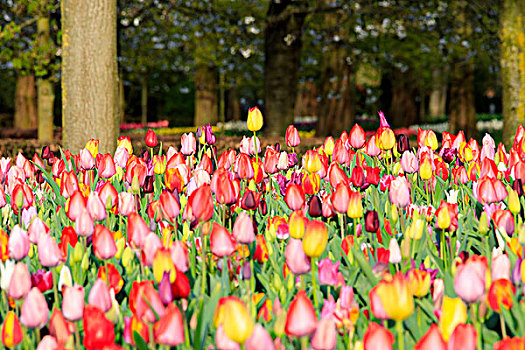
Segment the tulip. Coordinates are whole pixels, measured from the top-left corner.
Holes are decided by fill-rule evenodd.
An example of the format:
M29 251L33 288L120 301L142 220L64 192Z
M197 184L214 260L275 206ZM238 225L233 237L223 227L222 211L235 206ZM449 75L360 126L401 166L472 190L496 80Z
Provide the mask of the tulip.
M111 300L110 293L108 287L107 282L99 278L96 280L91 289L88 297L88 301L89 305L95 306L104 312L107 312L111 307Z
M23 325L28 328L42 328L47 324L49 311L45 298L38 288L35 287L30 290L25 299L21 309L21 315L20 320Z
M22 299L27 295L31 288L31 284L30 275L28 270L28 266L24 263L18 262L14 267L11 278L9 283L8 292L8 296L14 299Z
M303 238L303 249L305 254L310 257L317 258L323 253L326 247L328 240L328 230L324 222L317 220L311 220L307 225L305 234Z
M95 256L99 259L105 260L114 257L117 251L117 247L112 233L103 225L97 224L93 236L93 244L94 252Z
M119 214L126 217L136 210L135 205L135 200L134 195L128 192L120 192L118 196L118 202Z
M28 236L27 231L23 230L19 225L15 225L12 229L9 238L8 245L9 257L15 260L20 260L24 259L27 255L29 251L30 245L29 237Z
M295 147L299 145L301 141L300 140L299 134L297 130L294 125L289 125L286 131L285 139L288 147Z
M262 114L258 108L257 107L253 107L249 109L247 123L248 129L253 132L259 131L262 128L263 124L263 118Z
M185 299L189 296L191 289L188 277L182 272L180 270L176 269L177 278L176 276L175 280L176 281L171 284L171 289L172 297L175 299Z
M350 218L357 219L363 216L362 196L360 192L350 191L349 196L349 201L347 210L347 214Z
M244 244L248 244L252 243L255 239L255 235L253 222L251 217L247 214L245 212L241 212L237 218L234 225L232 234L239 243Z
M352 127L352 128L349 134L349 142L351 146L355 149L359 149L362 148L366 141L366 137L365 133L363 129L360 125L356 124Z
M402 273L398 272L393 277L391 281L382 280L378 285L377 294L385 311L389 318L398 321L402 321L409 317L414 312L414 300L411 292L409 283L405 278Z
M156 147L158 143L157 136L155 132L151 129L148 129L148 130L145 137L145 142L148 147Z
M290 235L293 238L298 239L302 239L304 235L306 228L306 224L308 221L308 219L304 217L303 213L298 210L293 212L292 213L289 218L288 226Z
M316 218L322 216L322 209L323 205L320 198L319 199L318 195L313 195L315 196L312 196L309 202L308 210L308 214L312 217Z
M92 235L94 231L94 225L93 220L87 209L84 209L75 221L75 228L76 232L79 236L88 237Z
M525 348L525 337L521 338L519 337L515 337L511 338L507 337L502 340L495 343L494 342L493 349L496 350L517 350Z
M213 215L213 200L210 187L209 185L203 185L193 192L190 197L188 201L187 206L191 209L192 215L201 222L210 220Z
M396 177L390 184L389 196L391 204L394 204L400 208L405 208L410 203L411 199L410 191L408 183L405 177Z
M504 200L507 196L508 192L503 184L500 179L492 178L485 177L480 179L475 187L474 192L477 192L477 196L481 204L488 204L498 202Z
M146 224L143 218L136 212L132 212L128 217L127 229L128 239L129 244L134 248L141 248L143 244L145 238L150 231L149 227Z
M428 331L420 339L415 345L414 350L447 350L447 345L444 340L440 332L437 324L432 324Z
M323 318L319 322L310 342L311 347L315 350L328 350L335 349L337 341L337 335L336 326L332 318Z
M371 289L369 293L370 307L371 312L374 317L381 320L386 319L388 319L388 316L382 304L381 298L379 296L377 292L380 287L380 285L376 285Z
M42 219L37 216L32 219L31 223L28 228L28 234L30 242L34 244L37 244L41 234L49 234L50 230L48 226L42 221Z
M103 311L96 307L89 305L87 305L84 310L83 319L83 331L84 329L83 345L88 349L101 349L114 343L115 337L114 326L105 316Z
M501 306L508 310L512 308L513 302L513 295L515 292L515 288L510 280L506 279L498 279L493 281L487 294L487 299L489 307L496 312L501 312Z
M8 260L3 263L3 259L0 259L0 288L4 291L8 290L14 270L15 266L15 262L12 260Z
M305 254L301 240L297 239L291 238L288 242L287 246L285 250L285 256L286 264L292 273L300 275L300 274L304 274L309 272L311 267L310 262L310 258Z
M439 327L445 341L448 341L457 325L467 322L467 312L466 305L462 302L460 298L451 298L444 296L443 303L441 311L441 316L439 322Z
M363 340L364 350L392 350L394 342L394 337L391 332L375 322L370 322L364 335Z
M380 127L377 131L376 136L375 143L378 148L382 150L389 150L393 148L396 142L395 135L391 128L386 126L384 127Z
M49 321L49 334L56 338L57 342L62 346L67 347L68 345L73 343L73 337L71 333L70 328L71 324L66 321L62 313L59 309L55 308L54 307L51 317Z
M254 328L254 323L244 303L239 299L235 297L229 297L219 306L222 310L219 312L223 315L219 316L225 333L228 338L240 344L244 344L251 335Z
M76 174L72 170L70 171L63 171L60 177L60 181L61 195L66 198L68 198L72 196L79 189L78 180Z
M333 263L331 259L326 258L319 261L319 283L323 285L327 285L334 286L336 285L339 271L338 272L340 262Z
M70 321L73 322L80 320L82 318L84 309L84 298L85 292L83 287L76 284L72 287L66 285L63 291L62 310L65 318Z
M171 255L169 251L165 248L159 248L155 253L153 263L153 275L158 284L161 280L165 272L167 272L170 279L170 283L174 282L177 275L175 269L175 267L171 259Z
M86 144L85 149L87 149L91 154L94 159L97 156L98 152L99 144L99 140L97 139L90 139Z
M170 220L174 220L179 216L180 210L180 205L176 198L175 197L170 191L164 190L163 190L159 198L163 211Z
M14 311L8 311L5 316L4 321L2 326L1 335L2 343L7 347L12 348L16 347L20 343L21 343L24 337L24 334L18 318Z
M63 255L56 242L50 235L42 235L38 243L38 256L40 264L45 267L55 267L63 262Z
M165 314L161 317L159 321L155 323L154 329L154 333L155 339L159 344L170 346L176 346L184 343L185 339L183 320L182 315L179 309L174 303L170 303L166 310Z
M118 203L118 193L116 189L109 180L102 187L99 192L100 199L105 206L106 209L109 210L116 206Z
M98 193L94 192L91 192L88 198L86 206L89 213L91 217L94 221L101 221L105 219L107 215L106 211L106 207L102 200L101 199Z
M491 274L492 280L503 279L510 280L510 276L511 262L506 254L501 254L492 258L491 267Z
M186 244L180 241L176 241L171 245L170 250L171 258L174 264L179 271L184 272L188 271L189 265L188 249Z
M375 210L371 210L366 212L365 217L365 230L368 232L374 233L378 231L379 227L379 220L377 212Z
M58 289L63 291L63 287L68 286L72 286L72 279L71 272L68 266L66 265L65 265L61 267L60 271L60 275L58 281ZM50 276L50 285L52 286L53 279L52 276L51 271L48 271L48 272ZM40 290L43 292L45 291Z
M69 246L75 248L78 242L78 237L75 231L71 226L67 226L62 230L62 234L60 242L58 245L59 249L60 249L62 254L63 260L66 260L68 256L68 252ZM46 242L52 245L54 243L52 242Z
M210 237L210 249L213 254L218 257L221 258L225 256L229 256L235 252L235 246L236 242L232 235L222 226L214 221Z
M251 336L246 340L245 345L245 350L275 350L275 346L271 337L267 330L260 324L256 324L254 328Z
M418 171L419 167L419 165L418 161L416 157L413 153L409 151L405 151L402 155L400 162L402 168L405 173L412 174Z
M68 218L73 221L75 221L83 210L87 209L86 206L86 201L84 197L80 191L76 191L70 198L68 202L67 213Z
M350 191L348 187L343 183L339 183L334 191L331 196L331 201L334 208L337 212L341 214L346 213L349 207L350 195Z
M130 292L129 297L130 309L141 321L153 323L157 321L156 315L162 317L165 313L165 309L158 293L153 286L151 280L138 283L133 281L132 289Z
M479 259L472 257L466 263L459 266L454 277L454 289L456 293L461 299L467 303L474 303L480 301L485 293L486 280L486 276L488 272L488 268L486 260L484 257Z
M108 179L115 175L116 171L115 164L113 159L109 153L106 153L99 158L99 157L97 157L98 161L97 162L97 168L99 176L104 179Z
M295 337L302 337L311 334L316 329L317 323L317 319L314 308L311 301L307 296L305 290L300 290L295 296L288 309L286 316L285 331L287 335Z
M475 350L477 341L477 333L474 328L473 324L458 324L455 328L448 342L448 350Z
M126 168L126 165L130 155L129 151L124 147L123 146L119 146L115 151L113 158L115 165L116 165L122 168Z

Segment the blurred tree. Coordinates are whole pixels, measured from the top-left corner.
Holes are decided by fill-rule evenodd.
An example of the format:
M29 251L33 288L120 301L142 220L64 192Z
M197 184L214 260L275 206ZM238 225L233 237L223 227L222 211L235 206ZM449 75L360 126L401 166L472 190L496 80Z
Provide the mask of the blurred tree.
M499 34L501 42L501 54L500 58L503 93L503 116L504 122L503 139L507 147L511 147L517 127L525 123L525 1L521 0L504 0L500 15L500 25Z
M92 0L88 1L62 0L62 12L63 38L62 45L62 91L63 143L65 147L73 152L78 152L90 138L100 139L100 152L113 152L118 134L118 94L116 42L116 15L117 9L116 0Z

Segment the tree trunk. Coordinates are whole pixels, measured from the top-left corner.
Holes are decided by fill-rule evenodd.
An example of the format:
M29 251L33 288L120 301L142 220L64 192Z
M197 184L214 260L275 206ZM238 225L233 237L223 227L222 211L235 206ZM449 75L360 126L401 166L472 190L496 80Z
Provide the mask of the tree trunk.
M430 95L429 106L429 113L431 117L438 117L446 115L446 102L447 90L448 80L447 82L448 72L446 66L434 69L432 73L433 84L432 91Z
M265 131L268 136L282 136L287 126L293 122L294 114L294 106L297 93L297 84L302 44L301 33L306 16L305 12L297 11L291 11L307 5L307 1L283 0L279 2L274 1L270 2L266 20L265 37L264 99Z
M147 128L148 116L148 86L147 75L145 74L141 76L141 122L144 128Z
M241 108L237 90L236 86L232 86L228 91L227 96L227 120L230 120L237 121L241 120Z
M120 123L124 123L125 121L125 114L126 102L125 97L124 82L123 73L121 72L118 77L119 81L118 90L119 100L119 104L118 109L120 117L119 116Z
M388 115L387 116L393 127L405 127L417 122L417 107L415 101L415 97L417 94L417 87L416 83L412 77L411 71L402 72L395 68L392 73L392 98Z
M503 141L507 147L512 146L517 127L524 124L525 119L525 2L522 0L505 0L500 16L500 36L501 46L500 50L501 54L500 58L503 94Z
M18 74L15 90L15 100L14 127L22 129L36 129L38 125L37 120L37 102L36 98L35 75L26 75Z
M210 123L212 126L218 122L218 102L217 69L209 65L201 64L196 67L195 78L195 109L194 122L195 126L199 126Z
M318 116L318 104L317 100L318 96L317 86L315 82L308 80L303 84L299 87L299 91L297 95L294 116Z
M114 152L119 131L118 126L119 115L118 110L118 86L116 44L116 0L63 0L61 4L62 10L62 70L63 146L73 152L78 152L90 138L99 139L99 147L101 152Z
M37 80L38 122L38 140L44 142L49 142L53 141L54 109L54 101L55 97L53 84L49 78L50 77L41 77ZM38 45L40 49L44 54L45 59L49 59L51 54L51 45L53 45L50 39L49 30L50 32L49 19L47 18L39 18L37 22L38 41Z
M463 130L467 138L474 137L477 135L475 110L474 87L474 64L470 60L466 62L457 62L453 65L450 90L450 109L449 128L451 133L456 133L460 130Z

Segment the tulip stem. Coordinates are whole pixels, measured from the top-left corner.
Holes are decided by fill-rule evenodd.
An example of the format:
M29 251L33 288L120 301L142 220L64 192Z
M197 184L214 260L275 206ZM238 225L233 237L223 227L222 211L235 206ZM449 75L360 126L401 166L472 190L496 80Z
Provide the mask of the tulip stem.
M36 341L36 343L39 344L41 339L40 330L39 326L38 328L37 326L35 329Z
M312 283L314 302L315 310L317 317L319 312L318 307L319 305L317 293L318 289L317 280L317 266L316 261L317 263L317 258L313 257L312 260L312 271L311 269L312 275Z
M258 157L257 142L256 133L254 130L253 134L254 132L254 152L256 156L256 161L258 164Z
M479 317L479 305L476 303L472 304L472 305L474 313L474 317L475 323L474 323L477 335L477 347L476 345L477 350L481 350L482 348L482 340L481 325Z
M502 335L502 339L505 339L507 336L506 332L506 328L504 320L503 315L504 314L500 313L500 323Z
M153 349L157 348L155 346L154 332L153 323L149 323L151 324L148 324L149 338L149 343L151 348Z
M79 330L80 322L75 322L75 334L77 349L80 349L81 347L81 341L80 334Z
M405 349L403 327L403 321L396 321L396 328L398 335L398 341L399 345L398 348L399 350L403 350Z
M58 281L57 280L57 276L56 267L52 269L53 283L54 301L54 305L58 310L59 306L59 300L57 286Z
M339 218L340 227L341 231L341 240L344 240L344 235L345 237L344 230L344 219L343 214L338 214Z
M202 226L201 228L201 240L202 238L201 251L202 255L201 260L201 269L202 281L201 292L202 296L204 296L206 291L207 275L206 268L207 270L206 261L206 238L203 232L202 231Z

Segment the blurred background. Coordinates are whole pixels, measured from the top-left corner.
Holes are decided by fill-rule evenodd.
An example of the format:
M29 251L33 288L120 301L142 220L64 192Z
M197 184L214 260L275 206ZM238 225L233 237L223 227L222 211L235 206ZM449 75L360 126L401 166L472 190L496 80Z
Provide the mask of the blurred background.
M525 1L519 0L396 0L373 1L241 0L176 1L172 0L117 0L114 13L99 8L98 16L110 16L116 27L117 92L115 96L121 135L143 135L145 127L157 128L160 136L195 131L195 127L210 122L223 137L238 136L246 132L245 122L249 106L259 106L265 116L264 137L283 136L287 124L294 123L305 138L339 134L358 122L368 131L378 127L377 110L384 111L392 127L413 135L419 126L453 132L463 130L467 137L481 138L488 131L500 142L504 136L504 115L510 122L505 123L511 135L523 120L525 96ZM8 145L23 148L14 138L38 145L38 140L59 143L65 118L62 63L66 36L61 13L75 10L75 1L42 0L2 0L0 7L0 135ZM111 39L101 34L97 37L101 44ZM52 133L39 132L44 124Z

